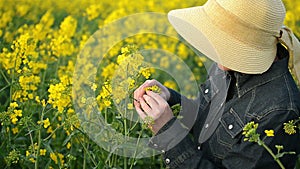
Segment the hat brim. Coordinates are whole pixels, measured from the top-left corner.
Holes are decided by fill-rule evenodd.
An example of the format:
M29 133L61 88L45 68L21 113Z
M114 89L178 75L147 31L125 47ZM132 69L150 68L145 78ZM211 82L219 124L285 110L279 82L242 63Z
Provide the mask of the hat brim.
M277 49L276 44L268 49L260 49L256 47L252 46L237 39L232 36L219 28L208 18L204 10L204 6L198 6L196 7L173 10L168 13L168 18L171 24L175 29L185 40L202 53L212 60L232 70L248 74L260 74L268 70L272 64L275 58Z

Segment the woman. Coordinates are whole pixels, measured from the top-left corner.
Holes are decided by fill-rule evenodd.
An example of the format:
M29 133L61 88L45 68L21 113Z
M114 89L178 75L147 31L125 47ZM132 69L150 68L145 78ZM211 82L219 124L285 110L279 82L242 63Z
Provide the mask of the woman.
M300 134L288 135L283 131L283 123L299 118L300 104L300 96L299 91L289 71L288 66L289 59L295 61L292 57L299 57L299 42L288 28L282 27L285 14L285 9L281 0L256 0L252 1L242 0L238 1L232 0L208 0L204 6L182 9L171 11L168 15L170 22L181 36L197 49L215 62L210 69L207 81L200 86L199 97L195 100L190 100L176 92L165 87L156 80L148 80L134 92L134 104L139 116L144 120L148 115L154 119L154 124L149 126L156 136L151 139L150 146L163 152L165 164L169 168L182 168L186 169L201 168L206 169L219 168L236 169L259 168L264 169L268 168L273 169L280 167L264 148L253 142L244 141L243 129L246 124L252 121L259 124L257 131L263 139L265 130L274 129L275 137L265 137L264 141L272 150L278 152L274 145L284 145L284 151L300 153ZM294 168L297 155L285 155L280 159L286 168ZM181 114L183 119L178 119L174 116L170 107L178 103L182 104ZM160 94L145 90L148 86L158 85L162 89Z

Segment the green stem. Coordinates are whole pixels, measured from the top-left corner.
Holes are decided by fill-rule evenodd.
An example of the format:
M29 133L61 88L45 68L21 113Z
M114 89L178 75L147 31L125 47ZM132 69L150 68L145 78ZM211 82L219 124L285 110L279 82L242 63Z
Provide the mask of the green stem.
M40 153L41 137L41 132L43 123L41 123L40 123L38 131L38 144L36 156L35 167L35 169L38 169L39 153ZM44 117L44 115L45 107L43 107L40 120L42 122Z
M80 143L84 149L85 150L84 153L84 163L83 168L87 167L86 166L86 155L88 155L88 156L91 160L95 167L97 166L97 164L89 152L87 147L85 147L85 146L81 140L77 138L76 138Z
M12 72L12 77L10 85L11 84L15 83L14 82L14 69ZM12 87L10 87L10 103L12 100L12 95L13 91Z
M263 141L259 140L261 143L261 144L269 153L271 155L281 168L281 169L285 169L284 165L281 163L281 162L275 155L272 151Z
M27 130L28 129L30 139L32 148L32 153L34 153L34 144L33 140L30 129L27 122L25 123L26 125Z
M142 134L144 129L142 127L142 129L139 133L139 135L137 141L136 147L132 160L130 167L130 169L132 169L136 155L138 148L138 147L140 140Z
M11 86L9 83L8 85L7 85L0 90L0 93L6 89L7 88Z
M84 152L84 157L83 161L84 159L83 164L83 169L86 169L86 154L87 154L85 150ZM82 146L84 147L83 143Z
M5 75L1 69L0 70L0 71L5 80L7 84L11 84L10 83L8 79Z
M104 113L105 117L105 122L107 125L108 121L107 112L107 108L105 108L105 115Z
M57 130L62 127L63 127L65 123L63 122L62 124L55 128L51 134L44 139L42 140L45 141L51 138L53 134L54 135L56 131Z
M125 140L127 140L128 135L129 137L128 133L129 133L127 126L127 115L128 111L127 113L128 108L127 110L128 101L128 97L126 97L124 103L125 101L124 111L125 111L124 115L123 119L124 117L123 123L124 121L124 132ZM124 169L127 169L127 165L129 165L127 163L126 150L124 150ZM128 71L127 71L126 72L126 78L130 77L128 75ZM127 91L129 91L129 87L128 85ZM128 70L128 66L130 65L127 65L127 69Z

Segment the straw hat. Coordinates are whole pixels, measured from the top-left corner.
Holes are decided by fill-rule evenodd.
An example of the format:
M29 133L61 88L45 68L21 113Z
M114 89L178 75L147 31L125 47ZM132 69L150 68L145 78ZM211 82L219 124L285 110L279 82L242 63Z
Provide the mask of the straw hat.
M275 58L277 50L276 44L279 43L283 33L282 28L286 10L281 0L208 0L205 5L190 8L173 10L168 13L169 20L179 34L198 50L214 61L224 66L236 71L249 74L259 74L268 70Z

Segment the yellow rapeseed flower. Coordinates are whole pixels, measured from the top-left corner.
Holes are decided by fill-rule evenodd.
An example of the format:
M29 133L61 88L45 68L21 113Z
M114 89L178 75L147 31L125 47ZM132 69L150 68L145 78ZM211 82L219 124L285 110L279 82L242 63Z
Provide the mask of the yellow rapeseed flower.
M52 133L53 131L52 127L50 127L52 126L48 127L47 132L48 133Z
M96 92L97 86L94 82L91 87L91 88L94 92L95 90Z
M266 130L264 131L267 136L269 137L273 137L274 135L274 130Z
M86 14L88 18L89 21L94 19L98 17L100 14L101 5L98 5L94 4L90 6L86 9Z
M58 164L58 162L57 155L54 153L50 153L50 158L56 163L54 164Z
M11 102L9 107L14 108L18 107L18 104L16 102L12 102L12 104Z
M50 122L48 117L46 120L43 120L44 128L48 128L50 126Z
M27 149L26 153L26 157L30 156L30 153Z
M161 88L160 88L156 85L152 85L154 86L146 87L145 90L148 91L152 91L156 93L161 93Z
M290 135L297 133L296 132L295 127L296 129L296 126L294 122L294 120L289 121L288 123L284 123L284 127L285 133L289 134Z
M127 105L127 109L132 110L130 109L134 109L133 104L132 103L128 103Z
M151 70L148 68L141 68L140 72L146 79L150 79L149 78L151 75Z
M10 117L12 123L15 124L16 124L16 123L18 120L17 115L15 114L11 114Z
M17 127L13 128L12 129L13 134L17 134L19 131Z
M35 100L37 103L40 103L40 99L38 95L37 97L36 95Z
M64 155L60 153L58 153L58 155L61 165L65 164L64 163Z
M46 107L46 102L44 98L41 102L42 102L42 106L45 107Z
M174 81L168 80L169 81L165 81L163 85L167 87L175 90L177 85L176 84Z
M64 19L60 26L60 34L61 34L69 38L74 36L77 26L77 20L75 19L71 16L68 16L65 18Z
M33 163L35 163L36 160L33 158L29 158L29 160Z
M71 148L71 143L69 141L66 146L68 150L69 149Z
M41 156L45 156L46 155L46 151L48 150L44 149L40 149L40 154Z
M15 115L19 117L22 117L22 110L14 110Z

